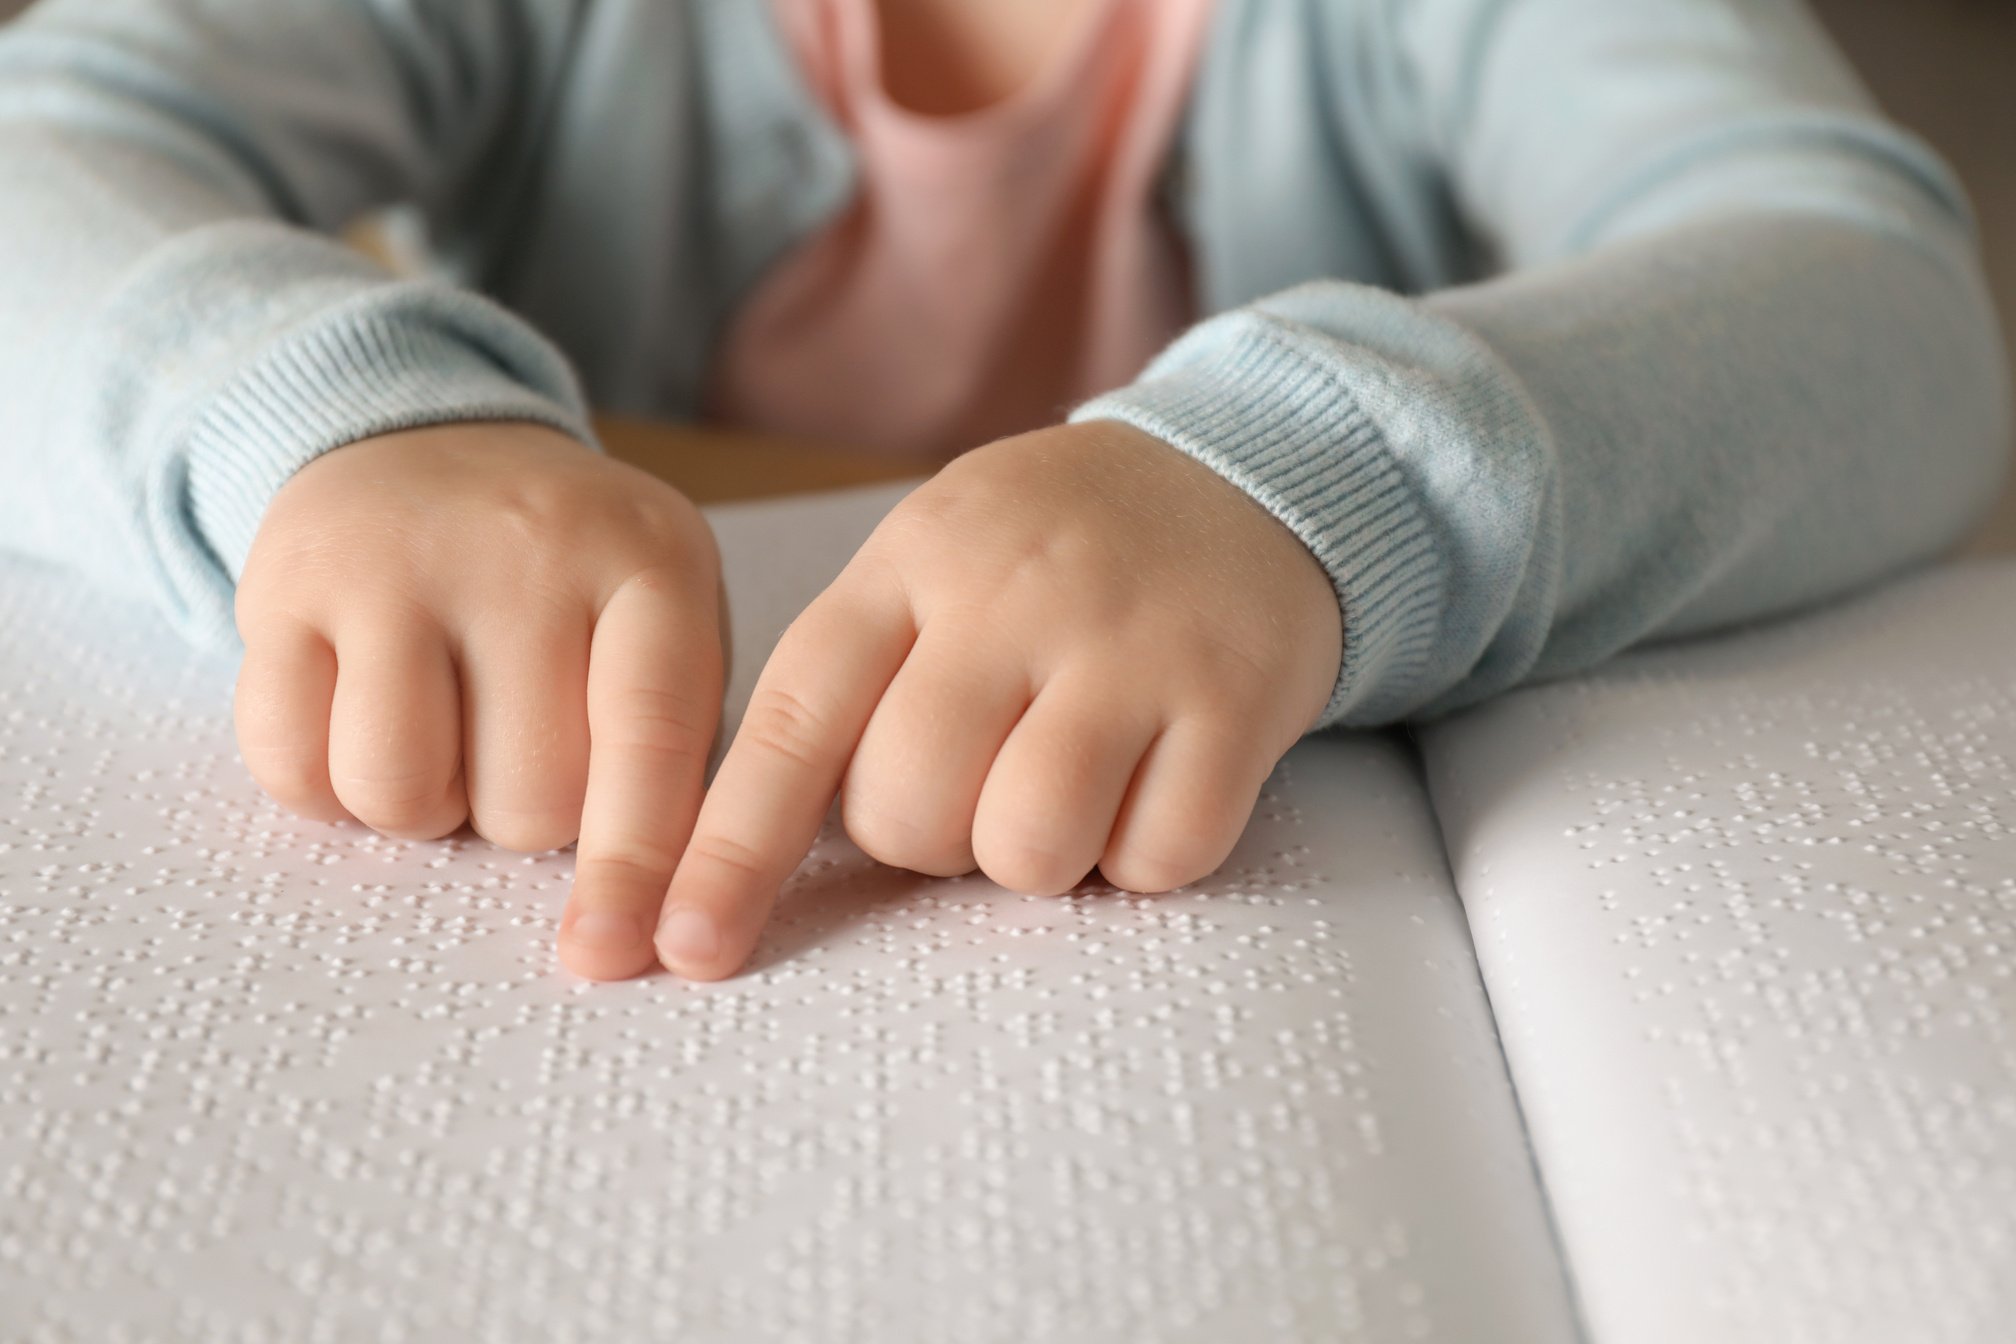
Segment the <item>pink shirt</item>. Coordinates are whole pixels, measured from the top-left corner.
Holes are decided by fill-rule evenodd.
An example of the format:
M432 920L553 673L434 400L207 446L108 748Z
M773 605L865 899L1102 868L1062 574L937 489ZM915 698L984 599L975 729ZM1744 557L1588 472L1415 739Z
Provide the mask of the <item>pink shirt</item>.
M720 423L943 459L1003 435L1057 423L1071 404L1130 381L1153 354L1194 320L1186 255L1155 200L1156 183L1185 101L1212 0L1093 0L1046 67L1008 99L953 117L921 115L890 101L882 82L875 0L773 0L812 88L856 144L860 170L858 195L833 224L774 265L732 320L711 373L706 415Z

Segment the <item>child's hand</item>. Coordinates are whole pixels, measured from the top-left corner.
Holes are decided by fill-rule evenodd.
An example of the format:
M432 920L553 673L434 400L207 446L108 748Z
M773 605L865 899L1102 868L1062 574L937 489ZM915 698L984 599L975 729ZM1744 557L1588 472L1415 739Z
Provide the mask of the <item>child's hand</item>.
M650 933L695 814L720 705L723 670L718 554L701 514L670 486L550 430L523 424L464 424L381 436L334 450L304 467L277 494L263 519L236 594L237 623L247 646L235 703L240 751L260 785L288 808L324 820L352 816L386 835L431 839L470 821L481 835L511 849L538 852L580 839L575 886L561 925L561 957L573 971L596 979L629 976L654 962Z
M809 848L837 789L848 833L870 856L938 876L981 870L1003 886L1034 893L1062 893L1097 866L1120 888L1158 892L1205 876L1227 857L1277 759L1320 717L1340 667L1341 619L1329 580L1298 538L1243 493L1176 449L1119 422L1096 421L1005 439L959 458L897 508L779 643L705 803L670 890L657 944L668 967L698 979L729 975L747 958L781 885Z

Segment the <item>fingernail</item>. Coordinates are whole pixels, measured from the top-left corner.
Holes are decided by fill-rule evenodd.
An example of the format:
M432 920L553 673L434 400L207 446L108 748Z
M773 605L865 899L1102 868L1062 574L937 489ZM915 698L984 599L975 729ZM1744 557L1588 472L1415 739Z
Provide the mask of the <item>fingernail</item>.
M633 916L606 910L589 910L580 914L562 932L563 938L574 944L594 947L630 949L647 940L646 927L642 921Z
M720 938L714 923L703 911L691 906L682 906L669 911L658 929L656 944L663 955L673 962L685 965L703 965L714 960L720 950Z

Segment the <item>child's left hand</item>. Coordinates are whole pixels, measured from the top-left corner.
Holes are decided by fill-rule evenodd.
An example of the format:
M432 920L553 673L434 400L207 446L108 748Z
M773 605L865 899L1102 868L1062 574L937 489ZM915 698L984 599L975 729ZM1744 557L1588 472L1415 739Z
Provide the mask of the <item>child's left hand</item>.
M837 790L848 835L873 858L935 876L980 871L1003 886L1030 893L1063 893L1098 866L1108 881L1129 891L1162 891L1206 876L1229 855L1275 762L1318 720L1340 669L1341 619L1330 581L1301 541L1248 496L1175 448L1118 421L1090 421L1004 439L961 456L895 508L838 578L786 632L764 670L671 884L656 942L667 966L694 979L727 977L748 957L782 884L809 849Z

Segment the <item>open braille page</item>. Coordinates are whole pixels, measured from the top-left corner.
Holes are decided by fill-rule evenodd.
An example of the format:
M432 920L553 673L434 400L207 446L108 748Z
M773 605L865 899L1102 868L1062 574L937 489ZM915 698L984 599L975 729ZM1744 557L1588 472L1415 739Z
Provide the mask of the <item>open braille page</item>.
M1577 1339L1561 1268L1460 911L1410 755L1381 736L1310 742L1285 762L1233 861L1197 888L1145 899L1094 888L1051 900L878 868L830 834L798 873L750 972L721 984L578 984L556 969L551 948L572 855L513 856L470 836L415 844L291 818L261 796L235 757L229 714L232 664L190 655L142 609L81 590L70 577L0 560L0 1339L12 1344L315 1341L875 1341L1427 1341L1536 1344ZM719 512L736 621L738 704L779 627L828 579L895 496L882 492Z
M1629 655L1587 679L1518 691L1426 735L1431 785L1507 1053L1592 1340L1658 1344L2003 1344L2016 1336L2016 564L2002 561L1939 569L1784 624Z

